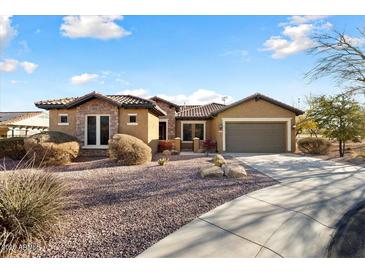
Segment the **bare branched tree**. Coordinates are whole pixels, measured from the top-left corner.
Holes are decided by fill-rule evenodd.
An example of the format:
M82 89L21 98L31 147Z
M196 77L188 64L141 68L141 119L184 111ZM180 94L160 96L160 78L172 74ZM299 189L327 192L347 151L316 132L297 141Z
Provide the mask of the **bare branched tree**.
M335 31L328 33L317 34L313 36L314 45L308 52L308 53L318 57L315 67L308 71L305 76L311 80L315 80L326 76L330 76L336 80L340 85L346 85L346 91L351 94L358 93L365 93L365 54L364 50L365 42L365 31L358 29L360 36L359 38L354 38L342 33Z

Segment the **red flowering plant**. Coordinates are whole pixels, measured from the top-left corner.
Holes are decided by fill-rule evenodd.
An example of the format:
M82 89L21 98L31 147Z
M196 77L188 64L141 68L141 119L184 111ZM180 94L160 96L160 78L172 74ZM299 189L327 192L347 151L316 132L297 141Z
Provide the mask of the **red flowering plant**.
M165 140L160 140L158 144L158 152L162 152L166 150L172 151L170 150L174 149L174 145L173 142Z
M217 148L217 142L213 140L207 139L203 141L203 146L205 149L206 154L208 155L210 151L211 152L216 152Z

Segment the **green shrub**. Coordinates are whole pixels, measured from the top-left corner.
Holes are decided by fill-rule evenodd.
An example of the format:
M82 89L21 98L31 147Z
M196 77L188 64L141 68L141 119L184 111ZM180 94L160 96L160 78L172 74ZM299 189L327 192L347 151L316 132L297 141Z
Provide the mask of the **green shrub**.
M18 160L23 158L25 156L26 152L24 148L24 137L11 137L13 138L1 139L0 140L0 158L8 157L14 160Z
M298 149L302 152L308 154L319 154L321 155L328 154L329 148L331 147L331 143L326 139L323 138L307 137L299 140L298 141Z
M168 161L168 159L166 158L160 158L159 160L158 158L158 163L160 166L165 165Z
M0 255L3 256L11 252L13 248L16 251L20 244L28 244L42 240L43 241L49 236L53 234L57 228L56 224L59 222L61 212L65 204L65 186L58 178L51 174L37 169L19 169L15 170L2 172L0 176Z
M58 165L65 164L70 162L78 156L80 151L80 145L78 140L76 137L60 132L51 131L47 132L44 132L30 136L24 140L24 146L28 157L34 159L36 164L49 165Z
M138 165L146 163L151 161L152 157L152 149L141 140L135 137L129 135L123 134L115 134L111 140L109 140L109 147L108 152L110 159L115 161L122 165Z

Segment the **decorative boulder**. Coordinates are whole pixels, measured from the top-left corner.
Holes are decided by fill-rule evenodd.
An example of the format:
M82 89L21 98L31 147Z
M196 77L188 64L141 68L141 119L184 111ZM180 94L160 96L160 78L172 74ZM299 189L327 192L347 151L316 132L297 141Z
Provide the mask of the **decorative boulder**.
M247 176L247 173L245 169L241 165L235 164L224 164L222 167L224 174L226 177L235 178L241 178Z
M222 168L221 168L217 166L211 166L207 167L204 167L200 169L200 175L202 178L211 177L222 177L224 173L223 172Z
M213 159L213 161L214 165L220 167L224 164L226 164L226 161L222 155L218 154L216 154Z

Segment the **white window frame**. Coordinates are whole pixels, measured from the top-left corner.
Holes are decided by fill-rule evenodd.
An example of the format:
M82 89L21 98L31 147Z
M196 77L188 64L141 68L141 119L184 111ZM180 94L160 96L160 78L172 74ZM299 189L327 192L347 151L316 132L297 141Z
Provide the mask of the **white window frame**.
M129 113L128 116L128 120L127 125L132 125L133 126L138 125L138 122L133 122L135 123L129 122L130 116L135 116L136 117L136 121L138 121L137 118L138 117L137 113Z
M100 117L103 116L108 116L109 118L109 140L110 138L110 124L111 126L110 114L87 114L86 116L85 114L84 140L84 144L83 148L92 148L90 149L96 148L103 149L108 148L108 145L100 145ZM95 116L96 118L96 145L88 145L87 142L87 117L92 117L90 116Z
M61 114L62 113L58 114L58 125L67 126L69 125L69 118L67 113L63 113ZM61 116L66 116L67 118L67 123L62 123L61 120Z
M168 140L169 139L168 136L168 119L166 118L161 118L160 117L159 122L166 122L166 134L165 132L166 139L164 140Z
M291 123L292 119L290 118L283 118L280 117L276 118L222 118L223 130L222 142L223 144L223 151L226 151L226 123L229 122L285 122L286 124L287 138L286 142L287 146L287 152L291 151Z
M203 129L204 127L203 133L204 131L204 141L206 138L206 121L202 120L188 120L184 121L181 121L181 127L180 134L182 142L183 143L192 143L193 141L194 140L190 141L185 141L183 138L183 125L186 124L202 124L204 125ZM194 138L193 135L192 138Z

